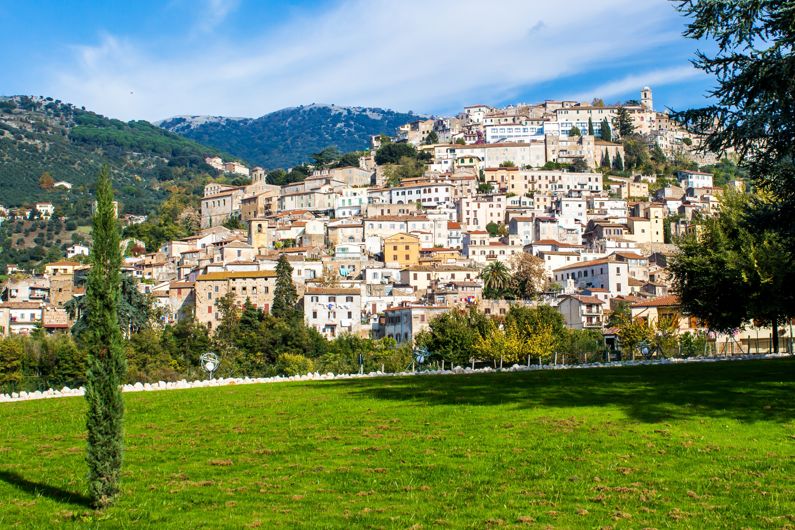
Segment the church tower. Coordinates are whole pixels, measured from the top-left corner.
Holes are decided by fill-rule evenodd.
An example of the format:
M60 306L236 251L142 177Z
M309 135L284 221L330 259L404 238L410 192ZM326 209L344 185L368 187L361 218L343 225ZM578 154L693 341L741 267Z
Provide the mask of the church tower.
M248 244L254 247L255 252L259 253L261 249L265 249L269 248L269 240L268 219L255 218L250 220L249 219L248 234Z
M652 91L650 87L646 86L641 89L641 105L643 109L649 111L653 111L653 106Z

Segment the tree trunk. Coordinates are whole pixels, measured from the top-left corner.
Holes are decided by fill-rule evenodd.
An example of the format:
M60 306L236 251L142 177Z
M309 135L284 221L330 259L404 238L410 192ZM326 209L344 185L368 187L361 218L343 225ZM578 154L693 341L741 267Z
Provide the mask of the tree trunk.
M773 317L772 322L772 333L773 349L773 353L779 353L779 338L778 321L777 317Z

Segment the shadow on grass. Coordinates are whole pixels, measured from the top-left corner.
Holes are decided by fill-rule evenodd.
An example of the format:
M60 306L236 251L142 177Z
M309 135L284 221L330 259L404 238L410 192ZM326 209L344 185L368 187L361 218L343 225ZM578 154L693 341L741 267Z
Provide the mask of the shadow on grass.
M354 395L378 399L438 405L509 406L522 408L567 407L616 407L638 422L654 423L697 416L733 419L745 422L785 422L795 418L795 408L792 397L795 392L795 359L783 359L651 366L534 372L479 374L463 376L427 376L331 383L337 385L347 385L347 391Z
M50 485L28 480L15 472L6 470L0 470L0 480L25 492L34 495L39 495L61 503L67 503L81 506L87 508L93 508L90 498L82 494L70 491Z

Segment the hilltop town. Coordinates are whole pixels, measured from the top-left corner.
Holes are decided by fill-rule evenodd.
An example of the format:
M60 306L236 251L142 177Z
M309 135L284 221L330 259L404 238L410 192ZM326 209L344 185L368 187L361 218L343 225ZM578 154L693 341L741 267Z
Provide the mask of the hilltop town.
M549 101L498 108L471 104L455 117L421 119L401 126L393 136L372 136L370 150L356 153L353 164L316 165L305 179L276 186L265 169L211 155L204 163L221 173L245 179L244 186L211 181L204 186L196 234L165 242L158 248L145 248L144 241L125 239L124 272L140 281L137 288L154 299L163 325L193 318L212 332L220 322L219 300L231 293L239 307L248 302L267 314L273 303L277 262L283 255L289 261L307 325L330 339L346 334L375 338L391 337L399 344L410 344L432 319L454 308L473 307L488 315L505 315L510 305L548 305L559 310L568 328L597 330L615 347L615 334L607 319L619 304L651 322L666 314L677 315L678 331L701 330L699 321L680 315L666 266L676 237L689 231L693 217L712 214L725 187L745 190L745 182L733 179L716 186L713 173L697 169L721 161L728 153L712 154L700 150L701 139L685 130L666 113L654 110L651 88L644 87L639 100L612 106L601 102ZM10 265L0 304L0 328L5 336L69 328L73 322L65 306L81 294L89 247L81 240L68 249L68 259L49 262L39 274ZM638 149L680 163L670 178L646 171ZM34 209L2 210L6 222L19 218L50 219L53 204L37 202ZM143 222L145 217L120 214L128 225Z

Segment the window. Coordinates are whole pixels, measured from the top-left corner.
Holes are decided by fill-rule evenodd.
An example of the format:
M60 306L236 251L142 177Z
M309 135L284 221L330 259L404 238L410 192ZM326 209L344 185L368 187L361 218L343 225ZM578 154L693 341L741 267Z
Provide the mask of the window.
M212 293L210 292L207 293L207 298L208 300L212 300Z
M208 306L207 309L207 313L210 314L212 313L212 306Z
M312 313L312 317L313 319L317 319L317 311L313 311Z
M353 296L347 296L346 298L346 302L353 302L354 300Z
M622 288L621 283L617 283L617 291L621 291Z
M336 296L329 296L328 301L331 303L336 303Z

